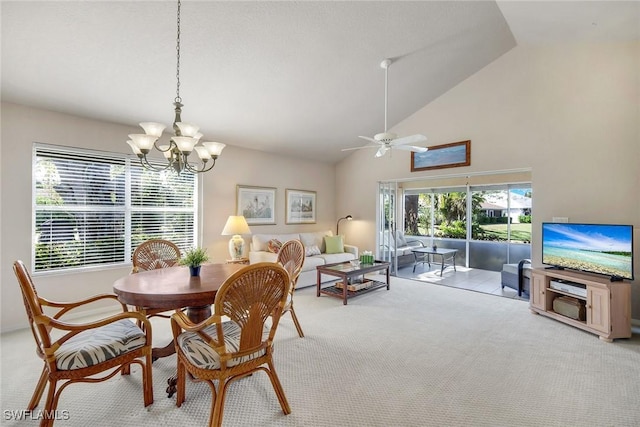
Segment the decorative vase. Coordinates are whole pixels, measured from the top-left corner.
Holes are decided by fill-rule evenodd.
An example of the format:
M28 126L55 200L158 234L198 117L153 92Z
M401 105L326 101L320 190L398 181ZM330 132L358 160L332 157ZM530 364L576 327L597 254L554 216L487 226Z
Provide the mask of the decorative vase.
M434 252L437 251L437 245L434 244L432 247L432 248Z
M189 267L190 271L190 275L194 277L196 277L200 275L200 272L201 266L191 266Z

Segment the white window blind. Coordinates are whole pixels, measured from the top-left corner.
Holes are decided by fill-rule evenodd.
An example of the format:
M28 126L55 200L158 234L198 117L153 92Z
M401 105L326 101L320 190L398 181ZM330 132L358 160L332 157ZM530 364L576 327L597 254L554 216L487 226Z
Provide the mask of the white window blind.
M34 216L34 271L50 271L104 265L129 263L132 251L141 243L151 238L162 238L172 241L183 251L193 246L195 241L196 185L196 175L186 173L178 175L172 170L157 172L144 169L127 155L39 144L35 144L33 174Z

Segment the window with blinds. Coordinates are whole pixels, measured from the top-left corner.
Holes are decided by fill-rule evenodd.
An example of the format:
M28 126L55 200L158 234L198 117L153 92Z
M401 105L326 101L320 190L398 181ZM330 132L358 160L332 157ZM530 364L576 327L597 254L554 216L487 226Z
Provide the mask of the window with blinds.
M120 264L130 262L132 251L142 242L152 238L162 238L172 241L183 251L194 246L196 231L196 175L187 173L178 175L172 169L158 172L145 169L126 155L39 144L34 144L33 189L34 198L33 247L34 271L52 271L95 266Z

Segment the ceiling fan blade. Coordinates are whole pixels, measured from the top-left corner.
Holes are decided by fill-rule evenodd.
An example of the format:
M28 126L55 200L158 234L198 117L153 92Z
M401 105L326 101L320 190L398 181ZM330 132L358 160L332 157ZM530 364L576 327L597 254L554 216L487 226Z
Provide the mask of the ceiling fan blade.
M386 145L381 145L375 155L376 158L381 157L385 154L388 149Z
M419 134L415 134L409 136L398 138L392 141L391 145L395 146L407 144L413 144L422 143L427 141L427 137L423 135Z
M392 148L397 149L399 149L409 151L418 152L420 153L428 151L428 147L422 147L407 145L397 145Z
M380 142L378 141L373 138L365 136L360 136L358 137L369 141L371 142L378 143Z
M378 145L365 145L365 146L346 148L344 148L340 151L348 151L361 149L370 148L377 148L380 146Z

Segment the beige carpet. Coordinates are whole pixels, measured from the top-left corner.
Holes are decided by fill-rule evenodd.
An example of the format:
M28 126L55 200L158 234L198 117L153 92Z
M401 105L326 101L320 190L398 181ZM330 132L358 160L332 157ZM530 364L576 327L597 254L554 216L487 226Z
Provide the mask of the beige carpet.
M350 300L346 307L337 299L315 296L315 288L304 288L296 294L297 312L307 337L299 339L289 316L284 317L277 335L276 365L293 413L284 417L266 375L260 373L236 383L229 392L225 408L224 426L617 426L640 426L640 336L605 344L595 336L541 316L530 314L528 302L392 277L391 291L382 289ZM129 377L117 377L103 384L71 385L62 396L58 409L68 411L70 420L56 422L56 426L206 426L211 396L206 385L187 382L187 402L179 409L164 393L165 381L173 372L175 360L172 356L154 363L154 405L143 408L139 368ZM27 427L39 425L35 420L17 422L7 419L7 411L24 409L30 397L41 367L27 331L2 335L1 359L2 425ZM159 342L171 334L161 318L154 322L154 336Z

